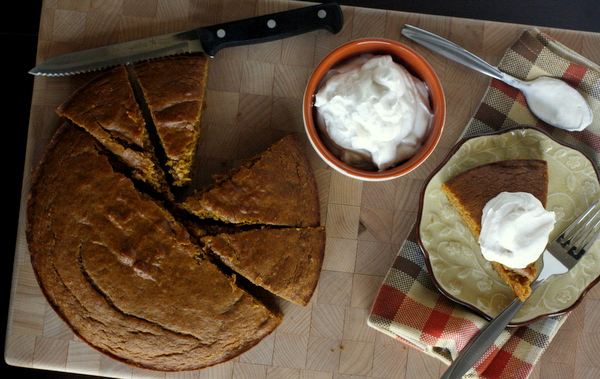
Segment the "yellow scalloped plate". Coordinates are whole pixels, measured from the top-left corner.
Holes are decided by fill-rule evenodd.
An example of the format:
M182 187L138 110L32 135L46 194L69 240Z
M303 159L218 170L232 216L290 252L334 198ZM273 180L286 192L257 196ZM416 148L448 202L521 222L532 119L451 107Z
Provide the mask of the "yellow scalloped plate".
M548 162L549 176L549 194L546 208L555 212L557 220L551 240L600 196L600 184L595 166L585 154L560 142L541 130L531 127L519 127L495 133L468 138L459 143L440 166L434 171L424 186L421 198L417 237L425 255L428 268L433 281L444 294L486 318L492 318L505 308L514 297L510 289L482 256L478 244L442 191L441 186L445 181L457 174L473 167L495 161L510 159L543 159ZM571 310L579 303L583 296L600 278L600 242L597 242L570 272L550 279L533 293L511 323L512 326L524 325L545 317L561 314Z

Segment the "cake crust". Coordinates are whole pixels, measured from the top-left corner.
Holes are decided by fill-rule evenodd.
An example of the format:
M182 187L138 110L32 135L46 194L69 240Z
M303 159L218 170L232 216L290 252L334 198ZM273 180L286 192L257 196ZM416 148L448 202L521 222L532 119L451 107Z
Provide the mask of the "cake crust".
M521 160L508 160L492 162L465 171L451 178L442 185L443 190L452 206L456 209L477 241L481 230L481 221L483 209L487 202L502 192L528 192L535 196L546 207L548 192L548 170L546 161L535 159L523 159ZM492 262L492 265L502 278L511 288L515 295L524 301L531 293L531 285L537 274L537 264L533 262L523 269L509 268L497 262Z

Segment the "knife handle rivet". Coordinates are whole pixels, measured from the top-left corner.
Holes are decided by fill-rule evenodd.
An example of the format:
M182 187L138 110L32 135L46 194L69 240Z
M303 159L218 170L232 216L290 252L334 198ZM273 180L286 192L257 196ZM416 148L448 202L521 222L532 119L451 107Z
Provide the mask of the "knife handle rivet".
M276 21L272 19L268 20L267 24L268 28L272 29L276 27Z
M326 11L322 9L318 11L318 14L317 14L320 19L324 19L327 15L327 11Z
M218 29L216 33L217 37L221 38L225 37L226 33L224 29Z

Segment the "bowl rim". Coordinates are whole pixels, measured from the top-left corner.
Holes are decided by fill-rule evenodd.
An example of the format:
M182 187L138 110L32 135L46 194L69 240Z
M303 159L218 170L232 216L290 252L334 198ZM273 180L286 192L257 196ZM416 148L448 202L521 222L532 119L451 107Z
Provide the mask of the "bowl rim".
M446 103L445 94L438 75L426 59L412 48L400 42L385 38L360 38L342 44L329 53L316 67L311 74L303 96L303 115L304 127L311 144L320 157L331 167L343 174L358 179L368 181L380 181L394 179L409 173L422 164L432 153L439 142L445 125L446 113ZM394 60L406 67L408 71L423 81L428 86L430 103L433 108L433 117L428 136L419 150L410 158L397 166L381 171L371 171L355 168L343 162L327 149L321 139L314 117L313 106L315 94L323 76L333 67L351 58L370 52L385 52L393 56ZM400 51L424 67L427 78L422 77L416 73L413 64L407 63L403 57L397 55L395 51ZM362 45L372 45L364 50L357 50ZM348 56L345 51L357 49Z
M465 143L476 138L491 136L496 136L521 130L533 130L540 133L556 143L567 148L572 149L580 153L591 162L597 179L600 183L600 173L594 162L586 152L570 144L559 139L543 129L530 125L519 125L501 129L488 132L479 133L461 138L450 150L445 157L439 164L429 175L422 185L419 199L417 217L415 224L415 238L424 257L424 259L430 279L439 292L449 299L464 306L469 310L489 321L494 318L473 305L454 296L444 289L437 279L430 261L430 256L421 239L420 227L423 216L424 199L427 187L431 181L445 166L452 157ZM578 299L571 305L563 309L536 316L530 319L519 322L510 322L507 326L512 327L524 326L545 318L561 315L569 312L576 308L581 302L585 296L594 286L600 282L600 274L582 291Z

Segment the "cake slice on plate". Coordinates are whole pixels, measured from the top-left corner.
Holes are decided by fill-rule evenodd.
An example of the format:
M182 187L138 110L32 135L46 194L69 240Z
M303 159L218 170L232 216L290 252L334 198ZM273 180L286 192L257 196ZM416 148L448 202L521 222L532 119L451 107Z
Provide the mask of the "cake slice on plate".
M140 108L135 97L125 66L119 66L97 76L73 92L70 97L57 108L57 113L84 129L92 135L111 152L117 156L131 169L133 177L148 184L157 191L171 198L165 175L159 164Z
M215 219L229 223L275 225L303 227L318 226L320 222L318 193L313 172L301 142L295 134L288 134L259 155L247 161L223 177L217 179L216 183L203 190L198 191L183 202L182 207L201 218Z
M190 183L196 147L200 131L200 124L208 70L208 58L201 56L177 56L158 60L145 62L133 66L133 71L142 90L145 102L149 109L154 126L164 153L168 171L172 178L172 184L176 186L182 186Z
M486 204L502 192L523 192L530 193L541 202L545 208L548 195L548 170L546 161L533 159L498 161L478 166L463 172L451 178L442 185L442 189L477 241L481 231L482 212ZM507 267L497 262L491 262L494 268L517 296L523 300L527 298L531 292L531 285L537 274L536 261L521 269Z
M215 255L224 263L238 273L253 283L264 288L272 293L292 302L303 306L307 305L316 287L320 274L323 261L325 242L325 228L319 227L295 228L264 228L229 234L220 234L213 236L208 236L201 239L207 253Z

